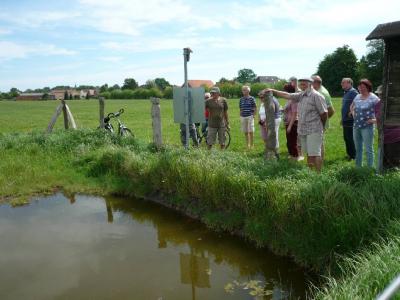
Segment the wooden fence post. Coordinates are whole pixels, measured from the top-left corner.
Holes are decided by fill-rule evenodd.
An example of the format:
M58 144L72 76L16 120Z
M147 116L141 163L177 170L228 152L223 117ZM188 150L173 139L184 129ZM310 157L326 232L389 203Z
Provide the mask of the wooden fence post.
M68 105L65 105L66 110L68 118L69 121L72 128L75 129L77 128L76 125L74 118L70 110Z
M73 116L68 106L63 99L62 101L61 99L61 103L57 108L47 128L47 133L51 133L58 117L61 113L62 111L63 113L64 121L64 125L65 129L69 129L69 123L71 123L71 127L76 130L76 124Z
M62 104L63 115L64 119L64 128L67 129L69 128L68 116L66 106L65 100L61 100Z
M48 125L47 129L47 133L51 133L55 124L56 121L58 117L61 113L63 106L63 104L60 104L57 108L49 124Z
M151 113L152 118L153 138L153 142L157 148L158 149L160 149L162 145L162 137L161 122L160 103L160 99L158 98L152 97L151 100L152 104Z
M104 120L104 97L99 97L99 110L100 116L99 114L100 120L99 119L100 124L100 128L104 128L105 127Z

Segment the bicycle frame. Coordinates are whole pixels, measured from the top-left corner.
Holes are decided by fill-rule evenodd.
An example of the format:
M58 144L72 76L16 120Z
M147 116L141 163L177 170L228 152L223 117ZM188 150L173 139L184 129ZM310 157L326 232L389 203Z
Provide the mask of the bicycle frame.
M111 133L115 133L114 127L113 126L111 122L111 119L116 119L116 120L118 124L118 135L123 136L127 134L133 136L133 134L130 129L125 126L119 118L119 117L124 111L125 110L121 108L118 112L114 113L109 113L106 118L104 118L105 129L111 132Z

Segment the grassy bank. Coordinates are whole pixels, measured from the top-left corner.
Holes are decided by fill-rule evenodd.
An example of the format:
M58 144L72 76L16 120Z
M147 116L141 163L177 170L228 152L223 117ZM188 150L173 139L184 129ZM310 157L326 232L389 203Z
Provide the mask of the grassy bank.
M359 258L363 256L364 264L368 264L383 251L385 244L396 245L398 233L393 228L393 222L399 219L400 211L397 201L400 197L400 176L398 172L376 177L370 169L355 169L352 163L344 161L344 148L337 114L331 120L331 127L326 136L326 164L321 176L309 171L303 163L294 163L286 159L284 128L280 129L281 152L283 159L278 163L266 163L262 158L263 145L260 139L256 139L255 150L244 152L244 139L239 130L237 100L230 100L232 147L227 152L198 150L184 151L179 145L178 126L172 123L172 101L162 101L163 140L170 145L157 154L149 144L151 137L150 105L148 101L113 100L106 103L106 111L113 111L124 106L126 112L122 118L139 139L123 140L92 129L97 126L98 106L97 101L70 101L70 107L80 128L87 128L76 131L57 131L50 135L42 134L58 103L54 102L0 102L0 201L11 201L17 205L25 202L34 193L52 193L56 188L62 188L67 192L83 192L101 194L112 193L122 195L133 195L161 200L165 204L200 219L214 230L224 230L240 234L260 246L267 246L277 253L293 256L297 262L310 267L324 274L334 274L327 289L322 290L314 296L322 299L373 298L378 290L389 282L392 272L377 272L374 263L363 269ZM397 267L395 259L398 252L394 246L386 249L389 258L384 263ZM373 280L378 284L356 286L353 282L362 275ZM344 279L337 279L339 269L343 269ZM56 129L62 127L62 120L58 120ZM335 99L335 107L340 106ZM372 243L379 245L371 248ZM343 297L347 294L353 297Z
M3 199L10 197L21 197L36 192L50 191L55 187L62 187L71 190L89 191L146 197L160 196L170 205L197 216L211 228L240 233L260 246L268 246L278 253L293 256L298 262L318 270L326 270L331 266L335 266L337 255L347 255L378 239L378 235L385 235L390 220L400 218L400 209L396 200L400 198L400 175L396 173L376 177L369 169L355 169L351 167L333 167L319 175L298 164L283 160L279 163L267 163L261 158L246 157L243 153L226 152L188 151L170 147L159 153L154 153L151 147L132 140L122 140L99 131L61 131L48 136L40 133L16 135L2 135L0 139L0 149L3 155L0 165L0 194Z
M313 296L316 299L371 299L375 299L378 294L382 292L399 273L400 265L400 221L391 222L386 234L386 239L383 239L373 244L368 251L365 250L358 254L345 258L340 262L342 274L340 280L329 276L327 284L323 288L317 289ZM400 299L400 295L396 295L391 299Z

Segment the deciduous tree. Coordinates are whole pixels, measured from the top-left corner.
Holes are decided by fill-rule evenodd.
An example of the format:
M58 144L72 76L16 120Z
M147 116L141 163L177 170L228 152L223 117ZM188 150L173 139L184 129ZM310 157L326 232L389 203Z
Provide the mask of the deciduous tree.
M373 84L376 87L382 83L383 79L384 55L384 40L371 40L367 45L368 50L366 55L361 57L359 65L359 70L360 78L368 78Z
M164 90L167 87L172 85L164 78L156 78L154 81L156 85L160 90Z
M341 85L340 85L342 77L348 77L352 78L355 82L359 79L357 70L358 68L358 63L357 58L354 52L347 44L343 46L338 48L332 53L325 56L323 60L319 63L318 67L317 74L320 75L323 81L323 85L328 89L331 94L336 95L341 95L342 93Z
M254 72L253 70L244 68L238 71L238 76L235 80L243 84L248 83L253 83L257 76Z
M123 83L122 89L131 89L133 90L137 88L138 86L138 84L136 80L132 78L128 78L124 80L124 85Z

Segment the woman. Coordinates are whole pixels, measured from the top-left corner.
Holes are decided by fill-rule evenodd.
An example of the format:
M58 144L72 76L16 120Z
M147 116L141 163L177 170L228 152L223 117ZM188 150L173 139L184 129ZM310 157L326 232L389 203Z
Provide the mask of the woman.
M248 150L253 148L254 119L256 111L256 102L254 97L250 96L250 87L245 85L242 88L243 97L240 98L239 105L240 113L241 129L245 136L246 141Z
M353 136L356 152L356 166L361 167L362 165L363 144L365 144L365 148L367 159L367 167L373 167L374 157L373 141L374 131L374 125L376 122L375 109L380 100L376 95L372 93L372 83L367 79L361 79L358 85L359 93L354 99L350 107L350 111L354 118L353 132Z
M290 100L288 100L283 110L284 112L284 120L286 131L287 147L290 159L299 160L298 138L297 127L298 120L297 107L297 103L294 103ZM284 90L289 93L294 93L295 89L289 85L285 85Z
M277 99L271 95L265 95L262 91L259 95L261 102L259 112L259 118L260 132L266 148L266 159L274 158L279 159L278 148L279 150L279 126L281 121L280 112L280 107L279 103ZM266 109L266 105L270 105L267 107L271 109ZM271 97L267 99L266 97Z

